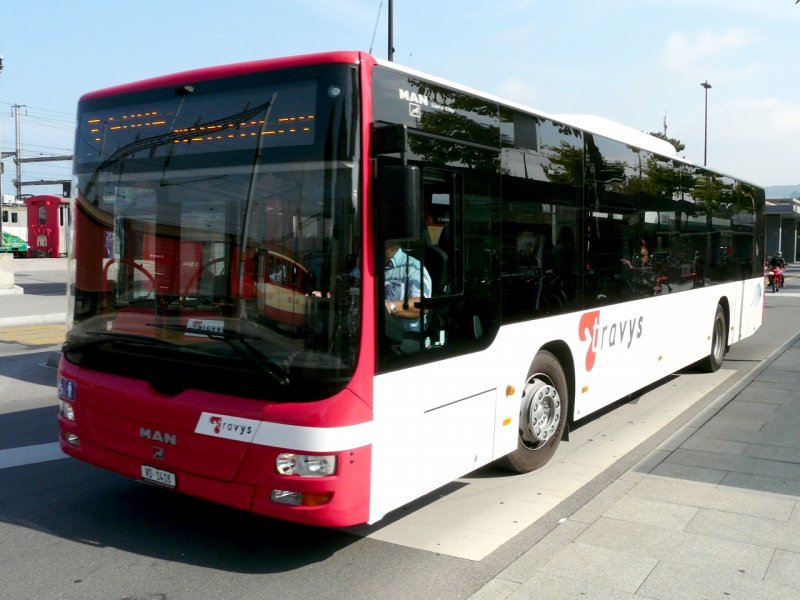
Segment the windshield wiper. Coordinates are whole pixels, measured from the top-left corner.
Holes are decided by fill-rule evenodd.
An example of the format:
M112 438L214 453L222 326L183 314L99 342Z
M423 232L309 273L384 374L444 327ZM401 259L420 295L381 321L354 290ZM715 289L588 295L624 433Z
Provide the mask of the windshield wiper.
M78 352L108 343L121 343L133 345L148 346L154 346L180 348L182 347L165 340L136 335L124 334L117 332L95 331L86 331L81 334L86 335L97 336L93 339L85 339L77 341L65 341L62 347L63 353L69 353Z
M250 336L238 332L224 331L208 331L200 329L192 328L177 324L146 323L147 326L174 331L179 331L194 335L203 335L215 341L222 341L238 355L259 372L267 375L282 387L286 387L291 383L286 371L279 365L271 361L252 344L248 339L260 339L255 336Z

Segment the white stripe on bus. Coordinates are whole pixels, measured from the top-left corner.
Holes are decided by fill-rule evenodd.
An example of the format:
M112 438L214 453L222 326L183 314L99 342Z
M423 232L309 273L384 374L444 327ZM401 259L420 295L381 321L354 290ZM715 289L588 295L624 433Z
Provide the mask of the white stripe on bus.
M282 424L252 419L247 419L216 413L203 412L197 422L195 433L242 442L288 449L295 451L318 452L334 452L353 449L369 445L373 443L373 422L337 427L311 427Z

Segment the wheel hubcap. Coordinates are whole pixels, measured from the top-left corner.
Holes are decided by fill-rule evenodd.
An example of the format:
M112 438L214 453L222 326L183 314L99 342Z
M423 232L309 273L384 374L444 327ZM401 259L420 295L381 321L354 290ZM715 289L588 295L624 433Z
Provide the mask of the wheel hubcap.
M561 418L562 403L559 395L555 387L547 382L533 377L526 386L523 395L523 408L521 418L520 434L526 445L534 447L544 444L554 436Z
M715 359L720 362L724 356L723 337L724 336L723 325L721 321L717 320L714 325L713 340L713 344L712 351Z

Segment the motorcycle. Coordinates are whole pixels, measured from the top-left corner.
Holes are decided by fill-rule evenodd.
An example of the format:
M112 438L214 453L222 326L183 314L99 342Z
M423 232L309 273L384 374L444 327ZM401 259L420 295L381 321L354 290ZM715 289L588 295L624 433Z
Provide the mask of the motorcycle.
M767 266L767 273L768 285L771 289L773 293L777 293L780 288L784 287L784 282L783 269L779 266Z

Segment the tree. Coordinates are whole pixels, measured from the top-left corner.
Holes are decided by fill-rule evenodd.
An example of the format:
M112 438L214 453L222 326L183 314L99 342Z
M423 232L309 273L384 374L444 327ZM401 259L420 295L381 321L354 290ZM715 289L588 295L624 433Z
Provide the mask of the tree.
M685 149L685 145L680 140L666 136L663 132L650 132L649 135L653 136L668 142L674 146L677 152L681 152ZM800 0L796 1L800 3Z

